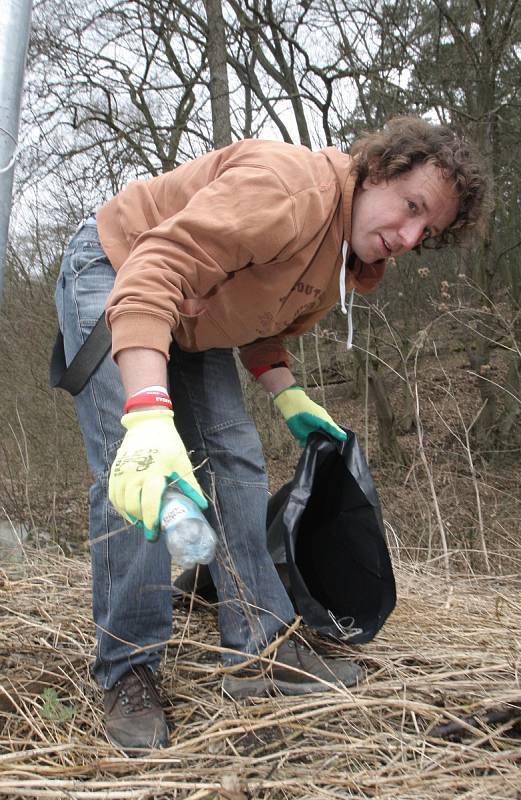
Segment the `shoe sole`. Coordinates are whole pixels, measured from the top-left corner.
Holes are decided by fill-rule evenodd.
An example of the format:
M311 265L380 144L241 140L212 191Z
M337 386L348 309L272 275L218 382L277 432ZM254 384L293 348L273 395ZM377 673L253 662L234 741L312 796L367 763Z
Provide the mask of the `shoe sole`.
M109 742L116 747L124 752L129 758L144 757L148 755L155 750L163 749L169 746L169 735L167 731L150 745L134 745L124 744L121 742L107 731L104 732Z
M285 696L299 696L317 693L324 693L333 691L337 688L345 688L346 684L339 683L328 685L321 682L314 682L300 683L271 679L266 676L261 676L249 678L236 678L232 675L225 675L222 684L223 692L235 699L241 699L270 696L276 694L281 694ZM355 679L350 685L354 685L359 681Z

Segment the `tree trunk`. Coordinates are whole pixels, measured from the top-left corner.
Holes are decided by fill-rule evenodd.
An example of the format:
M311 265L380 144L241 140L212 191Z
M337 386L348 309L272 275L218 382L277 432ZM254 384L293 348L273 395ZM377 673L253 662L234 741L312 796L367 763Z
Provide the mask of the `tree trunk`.
M214 147L219 148L224 147L232 142L230 115L230 98L227 68L227 53L224 23L221 0L205 0L205 6L208 25L207 44L207 51L210 76L210 92Z
M498 388L488 380L478 380L478 387L483 408L475 427L474 434L477 449L483 452L489 451L495 447L498 432L497 427L497 398ZM494 266L490 235L487 235L486 239L477 256L475 264L475 280L481 291L485 302L491 305L494 301L492 286L492 279ZM477 335L472 342L468 351L469 359L472 369L478 375L485 373L490 363L491 353L491 344L487 337Z
M355 351L355 356L361 368L365 369L367 364L369 389L371 398L374 402L378 426L378 435L381 455L386 460L392 461L397 465L406 465L407 459L399 443L397 436L397 426L395 417L384 381L368 358L366 363L361 352Z

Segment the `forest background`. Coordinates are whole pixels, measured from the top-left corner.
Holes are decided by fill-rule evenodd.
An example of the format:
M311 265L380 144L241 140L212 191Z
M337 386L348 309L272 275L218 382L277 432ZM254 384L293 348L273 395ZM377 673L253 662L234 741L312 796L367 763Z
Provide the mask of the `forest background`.
M376 295L355 298L355 348L346 351L345 317L335 309L310 334L289 342L296 376L338 421L356 431L364 447L381 496L389 542L395 558L436 563L446 572L519 574L520 511L519 473L521 394L521 229L519 225L521 178L521 3L517 0L400 0L390 3L373 0L222 0L175 2L168 0L98 0L86 5L75 0L40 0L35 5L27 70L22 129L0 330L3 345L0 357L0 510L8 521L23 523L36 543L56 542L69 554L86 547L89 475L71 398L48 387L48 363L57 324L52 296L62 254L79 220L132 179L157 175L208 150L243 137L274 138L318 148L332 144L347 151L358 132L379 127L391 116L412 113L448 123L460 134L478 142L494 179L494 209L484 240L467 249L418 252L396 261ZM243 375L245 390L265 446L272 490L290 478L299 453L266 397Z

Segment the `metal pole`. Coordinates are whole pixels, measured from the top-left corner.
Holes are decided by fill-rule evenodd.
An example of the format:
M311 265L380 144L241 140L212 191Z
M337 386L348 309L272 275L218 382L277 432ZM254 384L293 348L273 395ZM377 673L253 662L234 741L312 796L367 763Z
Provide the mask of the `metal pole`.
M15 161L17 148L20 111L26 54L29 40L32 0L2 0L2 10L0 16L0 303L2 295L6 249L12 201L12 193Z

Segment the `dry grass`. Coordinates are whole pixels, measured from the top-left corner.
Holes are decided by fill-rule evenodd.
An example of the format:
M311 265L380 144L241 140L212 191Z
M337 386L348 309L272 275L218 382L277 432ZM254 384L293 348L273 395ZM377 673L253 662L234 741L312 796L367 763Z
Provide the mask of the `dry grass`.
M354 655L366 664L369 680L358 688L302 698L281 698L236 703L221 694L215 610L198 604L178 610L162 676L171 731L171 747L147 758L128 760L105 740L101 720L101 694L88 675L93 643L88 563L83 559L70 559L50 548L44 551L26 551L24 561L8 565L0 575L0 798L93 798L153 798L244 800L367 798L418 800L456 798L504 799L521 797L521 713L514 710L521 702L520 669L521 609L517 584L511 579L457 578L450 585L426 567L402 565L398 572L399 604L391 620L373 643L349 650L333 643L315 642L336 655ZM453 738L435 738L436 727L467 717ZM487 725L483 715L491 709L512 710L512 718Z

